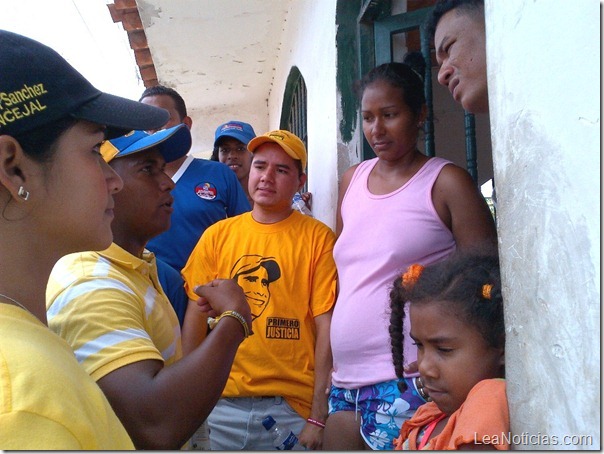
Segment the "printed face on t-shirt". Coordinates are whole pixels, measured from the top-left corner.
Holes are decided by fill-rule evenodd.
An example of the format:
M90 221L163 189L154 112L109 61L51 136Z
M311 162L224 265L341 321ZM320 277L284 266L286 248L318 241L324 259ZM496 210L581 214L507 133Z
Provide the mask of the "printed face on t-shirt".
M231 276L243 290L251 310L253 320L261 315L269 304L270 298L270 283L280 278L281 271L278 264L273 257L266 257L259 255L244 255L235 264L232 271Z

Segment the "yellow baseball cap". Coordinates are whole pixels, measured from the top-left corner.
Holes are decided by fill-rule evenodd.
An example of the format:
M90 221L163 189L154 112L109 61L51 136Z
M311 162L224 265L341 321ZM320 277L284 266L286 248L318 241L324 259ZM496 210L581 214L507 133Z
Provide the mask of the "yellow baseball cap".
M307 154L305 146L301 139L294 134L286 130L275 130L266 133L251 140L248 144L248 150L253 153L261 145L268 142L272 142L276 143L293 159L301 161L302 171L305 171L307 163Z

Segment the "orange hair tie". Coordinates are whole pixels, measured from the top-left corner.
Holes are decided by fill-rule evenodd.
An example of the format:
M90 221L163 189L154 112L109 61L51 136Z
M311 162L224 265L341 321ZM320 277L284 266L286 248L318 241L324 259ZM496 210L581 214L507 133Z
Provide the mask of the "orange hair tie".
M408 291L412 289L421 275L425 267L419 264L418 264L414 264L409 266L406 272L402 276L402 284L404 288Z
M483 298L491 300L491 293L493 286L492 284L484 284L482 288L482 294Z

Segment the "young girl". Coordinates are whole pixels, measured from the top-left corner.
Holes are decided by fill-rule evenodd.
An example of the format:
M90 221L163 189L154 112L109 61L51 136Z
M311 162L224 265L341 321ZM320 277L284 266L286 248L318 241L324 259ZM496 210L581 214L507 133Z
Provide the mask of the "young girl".
M429 397L431 401L421 406L412 418L403 424L399 438L394 441L395 449L420 449L439 450L476 448L483 449L508 449L509 419L504 377L504 346L505 338L501 289L497 257L477 254L457 254L446 260L425 268L420 265L412 265L394 284L391 294L391 321L390 330L393 360L398 377L402 378L404 356L402 331L405 303L409 301L409 313L411 324L410 336L418 347L418 365L421 381L420 393Z

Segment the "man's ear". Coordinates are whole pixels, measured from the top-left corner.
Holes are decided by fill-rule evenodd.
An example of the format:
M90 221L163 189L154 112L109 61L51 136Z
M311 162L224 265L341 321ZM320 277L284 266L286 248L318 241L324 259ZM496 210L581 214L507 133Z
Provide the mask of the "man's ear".
M302 173L299 177L299 183L298 190L302 189L307 180L307 175L304 173Z
M14 199L18 199L18 196L20 188L26 188L26 172L23 171L23 164L27 165L27 160L20 144L13 137L6 135L0 135L0 184L6 188L11 194Z
M191 117L190 116L186 116L182 119L182 123L184 123L189 129L189 131L192 127L193 122Z

